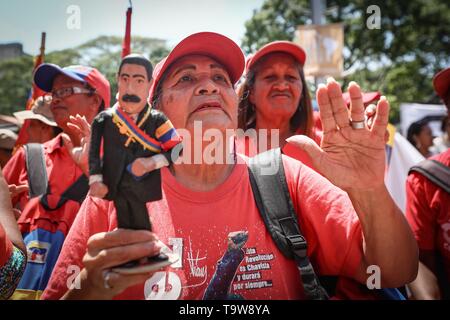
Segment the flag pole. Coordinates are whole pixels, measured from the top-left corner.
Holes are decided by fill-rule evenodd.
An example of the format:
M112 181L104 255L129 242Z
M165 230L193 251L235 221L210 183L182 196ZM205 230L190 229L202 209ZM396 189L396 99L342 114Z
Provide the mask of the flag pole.
M29 126L29 121L25 120L25 121L19 131L17 140L16 141L15 146L12 153L14 154L22 145L27 143L29 138L27 131L27 127ZM45 93L32 83L28 100L27 99L25 110L30 110L32 107L36 99ZM46 36L46 32L41 32L41 40L40 51L39 55L35 57L34 61L33 72L37 69L38 66L44 62L45 48Z
M40 55L42 60L44 60L45 50L46 34L46 32L42 32L41 35L41 40Z
M121 56L122 58L126 56L131 53L131 24L132 6L132 2L133 1L129 0L129 6L126 12L126 22L125 35L123 40L122 49L122 54Z

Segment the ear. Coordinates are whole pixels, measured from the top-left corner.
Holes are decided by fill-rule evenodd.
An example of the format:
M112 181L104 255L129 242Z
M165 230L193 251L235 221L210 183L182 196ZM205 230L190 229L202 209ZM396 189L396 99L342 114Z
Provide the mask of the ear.
M102 99L98 94L94 94L92 98L93 103L91 105L91 109L96 112L98 112L102 101ZM106 105L105 107L107 107Z

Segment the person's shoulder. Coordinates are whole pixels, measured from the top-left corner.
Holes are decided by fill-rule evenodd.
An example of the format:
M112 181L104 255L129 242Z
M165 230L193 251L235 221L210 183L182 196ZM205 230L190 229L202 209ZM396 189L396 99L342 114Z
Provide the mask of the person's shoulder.
M104 230L109 224L110 216L113 212L113 202L105 199L102 199L88 195L87 195L80 208L78 214L83 221L83 225L94 225L93 228L100 232L101 231L108 231ZM99 228L99 230L96 229Z
M107 119L112 117L114 111L113 108L108 108L98 113L97 115L94 119L94 121L100 121L104 119Z
M438 186L422 174L416 171L409 172L407 179L408 189L413 190L417 193L423 191L423 189L427 190L432 193L438 190ZM428 158L428 160L434 160L439 162L443 164L448 167L450 167L450 149L447 149L446 151Z
M413 171L408 175L407 182L410 186L424 185L427 184L434 186L436 186L432 182L428 180L425 176L418 172L414 171ZM429 158L427 159L437 161L447 166L448 167L450 167L450 148L444 152L440 153Z
M52 153L63 146L62 135L64 133L61 133L57 135L57 136L50 140L42 144L44 151L44 156L48 156L47 155Z
M25 151L24 147L22 146L17 149L13 155L1 169L4 177L8 184L17 183L20 175L24 172L26 172Z
M333 184L326 178L316 171L300 161L285 155L283 155L283 166L288 184L295 188L302 193L306 192L311 195L314 195L318 198L325 195L330 198L340 197L346 193L343 190Z
M450 167L450 148L445 151L429 158L432 160L435 160L449 167Z
M307 176L316 175L315 171L311 169L299 160L284 154L282 154L282 160L286 176L287 174L295 176L298 179L300 175L303 176L303 175Z
M299 161L282 153L281 156L281 160L282 160L281 164L283 165L284 172L287 178L292 178L298 176L299 173L305 165ZM240 161L247 164L252 157L247 155L244 153L238 152L237 154Z
M150 113L150 117L151 115L152 119L159 120L164 120L164 121L168 120L167 116L161 111L153 108L151 108Z
M85 200L86 204L90 206L94 206L102 211L106 212L110 209L111 201L104 199L99 198L88 195Z
M62 135L62 133L59 134L55 137L43 143L44 148L45 147L50 146L52 145L61 143Z

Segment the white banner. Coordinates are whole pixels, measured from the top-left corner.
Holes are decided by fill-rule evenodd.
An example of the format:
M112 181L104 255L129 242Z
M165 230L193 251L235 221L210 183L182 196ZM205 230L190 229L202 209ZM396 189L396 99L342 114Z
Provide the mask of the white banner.
M399 133L395 131L390 159L385 180L386 186L398 207L402 210L403 214L405 212L406 202L406 181L409 169L414 165L423 160L424 158L413 145L412 145Z
M343 53L344 39L343 24L335 23L336 24L298 26L294 41L302 47L306 53L306 61L304 69L306 76L323 77L330 76L341 77L343 72Z
M425 117L430 117L431 122L430 120L429 124L433 132L433 136L439 136L441 133L440 127L442 118L447 115L447 108L443 105L426 104L410 103L400 103L400 126L401 132L406 138L407 134L407 131L411 123L422 119Z

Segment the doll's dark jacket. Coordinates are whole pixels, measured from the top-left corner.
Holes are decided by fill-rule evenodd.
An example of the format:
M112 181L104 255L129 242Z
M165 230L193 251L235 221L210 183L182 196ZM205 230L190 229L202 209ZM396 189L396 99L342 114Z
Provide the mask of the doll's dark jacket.
M91 141L89 153L89 171L90 175L103 174L103 182L108 186L108 192L104 199L113 200L124 182L127 184L127 190L131 190L128 184L132 183L133 185L131 189L137 199L144 202L160 200L162 196L161 187L161 179L160 170L155 170L147 174L140 180L131 180L132 175L127 170L127 166L140 157L150 157L159 153L165 156L169 163L172 164L172 154L171 150L158 152L146 149L138 142L132 142L126 147L128 136L120 133L118 126L113 121L113 107L99 113L94 120L91 126ZM151 109L151 114L139 128L152 138L157 140L156 135L156 130L168 121L167 117L161 112L157 110ZM150 105L147 105L139 114L136 123L140 122ZM102 142L103 140L103 158L100 154Z

